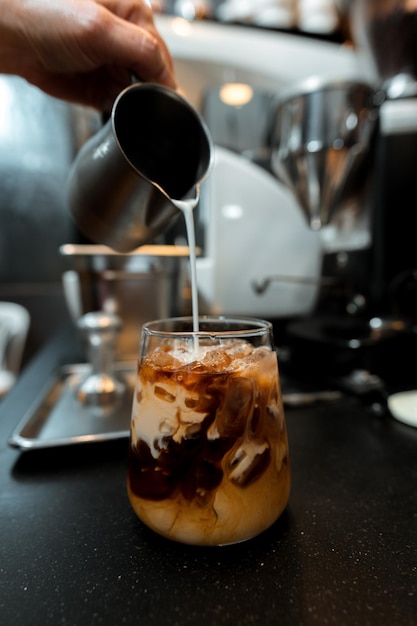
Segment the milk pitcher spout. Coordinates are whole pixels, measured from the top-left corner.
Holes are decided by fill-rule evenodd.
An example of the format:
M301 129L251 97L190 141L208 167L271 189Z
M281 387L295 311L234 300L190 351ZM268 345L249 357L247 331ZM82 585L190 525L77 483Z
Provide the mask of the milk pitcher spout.
M70 210L81 232L93 242L106 245L120 252L130 252L139 246L150 242L167 229L180 213L177 202L187 199L194 204L198 202L200 185L207 176L212 164L212 140L203 119L187 100L174 91L156 84L134 83L120 93L114 104L110 118L100 131L82 146L72 165L67 182L67 197Z

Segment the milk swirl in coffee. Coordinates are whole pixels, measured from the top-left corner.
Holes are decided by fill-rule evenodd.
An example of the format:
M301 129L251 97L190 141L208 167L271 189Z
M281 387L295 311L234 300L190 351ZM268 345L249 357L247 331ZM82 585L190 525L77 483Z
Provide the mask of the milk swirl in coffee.
M281 514L288 501L290 486L290 473L287 438L276 355L268 340L256 341L232 337L217 339L214 326L211 332L196 334L203 324L198 317L192 206L180 206L184 212L190 249L191 277L193 296L193 321L189 329L195 340L187 342L172 336L158 341L156 345L140 357L132 415L128 473L128 493L131 504L138 517L153 530L169 539L197 545L221 545L239 542L255 536L270 526ZM260 326L253 325L255 335Z

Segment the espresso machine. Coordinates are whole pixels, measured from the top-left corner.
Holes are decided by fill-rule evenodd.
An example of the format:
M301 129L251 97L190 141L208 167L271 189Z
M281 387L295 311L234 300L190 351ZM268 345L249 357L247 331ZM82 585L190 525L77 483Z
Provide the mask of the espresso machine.
M398 315L415 322L417 317L416 278L417 256L414 237L416 223L415 206L415 161L417 150L417 8L403 0L355 0L350 3L349 13L352 35L356 46L366 53L378 79L380 87L384 94L384 101L380 108L380 119L375 165L373 239L374 258L372 295L375 305L381 313Z
M409 8L403 1L353 0L348 9L354 45L363 52L375 71L374 85L313 83L296 86L292 93L281 97L273 116L271 136L271 164L273 172L292 191L311 228L321 233L324 250L321 294L314 314L287 325L289 357L286 366L290 372L366 397L377 410L384 410L385 400L391 389L415 388L415 376L405 364L416 355L417 287L417 248L415 244L415 168L417 149L417 11Z

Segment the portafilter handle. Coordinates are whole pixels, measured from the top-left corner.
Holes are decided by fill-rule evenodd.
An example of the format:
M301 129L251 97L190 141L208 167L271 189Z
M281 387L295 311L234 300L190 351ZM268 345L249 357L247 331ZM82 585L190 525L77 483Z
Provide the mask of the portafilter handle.
M88 359L92 367L91 371L82 382L77 390L77 398L82 404L102 407L113 403L125 392L126 384L117 378L114 372L115 355L117 338L122 326L120 318L115 315L100 311L98 312L90 312L79 318L77 325L87 343L87 349Z

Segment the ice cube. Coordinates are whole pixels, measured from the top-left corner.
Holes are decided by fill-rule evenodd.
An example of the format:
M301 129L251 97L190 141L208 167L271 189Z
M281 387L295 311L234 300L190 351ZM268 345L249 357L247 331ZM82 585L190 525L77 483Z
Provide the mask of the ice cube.
M227 381L224 393L224 402L219 408L216 414L216 424L221 437L228 437L230 436L239 437L245 430L246 425L252 414L255 395L255 388L254 381L248 378L241 376L230 376Z
M225 346L228 355L233 359L242 359L246 358L253 353L254 349L252 345L245 341L235 341Z
M171 403L175 401L175 395L169 390L161 385L155 385L154 388L154 395L160 399L161 400Z
M215 350L211 350L206 353L203 362L205 368L216 373L224 372L229 370L232 362L232 358L227 352L223 351Z
M147 360L155 369L170 370L176 369L181 366L181 361L177 358L172 353L162 350L156 350L150 354Z
M258 443L254 441L244 441L235 451L228 463L228 478L235 484L244 487L260 476L268 466L270 462L270 450L267 442Z

